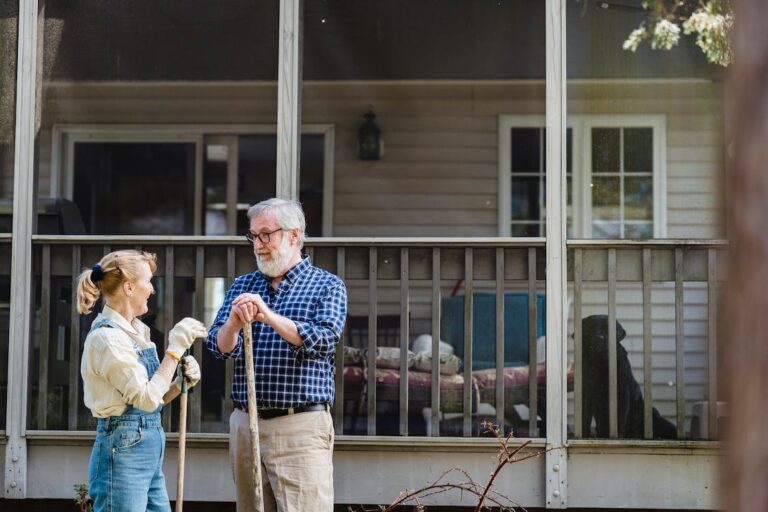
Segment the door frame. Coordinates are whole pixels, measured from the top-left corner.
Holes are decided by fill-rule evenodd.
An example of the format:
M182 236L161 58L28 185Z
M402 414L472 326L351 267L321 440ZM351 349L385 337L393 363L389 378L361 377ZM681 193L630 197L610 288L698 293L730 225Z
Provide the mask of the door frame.
M204 207L202 197L204 145L206 137L217 136L256 135L277 135L277 124L199 124L193 125L171 124L55 124L52 128L50 198L62 197L72 201L74 176L74 144L78 142L127 142L170 143L174 142L195 144L195 155L194 214L193 235L202 235L202 211ZM333 235L333 212L335 128L333 124L304 124L301 130L302 135L324 135L323 203L322 236L327 237ZM237 176L237 158L230 167L227 177ZM232 203L228 208L237 208Z

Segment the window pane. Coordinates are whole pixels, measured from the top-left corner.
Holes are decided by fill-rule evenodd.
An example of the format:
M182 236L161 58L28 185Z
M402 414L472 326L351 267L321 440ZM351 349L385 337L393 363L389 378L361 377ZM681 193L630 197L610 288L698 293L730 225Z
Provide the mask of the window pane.
M512 181L511 206L512 207L511 216L512 220L540 220L539 216L540 182L539 178L514 178Z
M592 227L592 237L596 239L615 239L621 237L621 224L617 222L593 222Z
M542 130L538 128L516 128L511 130L511 156L512 164L511 169L512 173L539 173L543 171L540 165L541 145L541 134Z
M228 235L227 224L227 172L229 153L229 146L225 144L218 144L210 143L205 145L203 177L204 205L204 234L209 235Z
M654 234L653 231L653 223L626 223L624 229L624 238L631 239L645 239L652 238Z
M626 177L624 182L625 184L625 209L624 218L627 220L653 220L653 184L651 178Z
M538 222L537 224L512 224L511 231L511 236L516 237L537 237L542 236Z
M313 237L322 236L322 226L324 191L324 137L320 135L303 135L301 140L300 175L300 198L307 220L307 235Z
M624 172L631 173L653 173L653 130L650 128L626 128L624 131Z
M621 216L620 207L620 178L593 177L592 182L592 205L593 219L598 220L620 220Z
M132 235L158 234L165 235L193 235L193 185L195 144L175 143L76 143L74 151L74 202L80 210L86 233L97 235L115 234ZM42 233L45 227L41 225L38 231Z
M616 173L620 172L620 130L612 128L594 128L592 131L592 173Z

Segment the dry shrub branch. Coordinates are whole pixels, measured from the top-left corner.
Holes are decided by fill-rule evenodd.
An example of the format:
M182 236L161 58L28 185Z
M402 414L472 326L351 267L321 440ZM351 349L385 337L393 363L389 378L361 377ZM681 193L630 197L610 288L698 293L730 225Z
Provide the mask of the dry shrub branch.
M489 422L483 422L484 431L496 438L500 445L495 468L490 474L488 480L483 484L474 480L467 471L459 467L452 467L446 470L435 480L418 489L411 490L405 489L388 505L382 505L375 508L368 508L361 506L348 508L348 512L394 512L400 508L407 506L413 506L419 512L428 510L423 502L424 498L438 494L449 492L459 492L461 499L466 494L476 497L477 501L474 511L479 512L493 509L501 511L527 510L511 498L494 490L495 481L505 467L510 464L519 463L542 455L549 450L540 450L528 453L524 452L532 441L527 441L515 447L509 446L513 437L511 431L507 436L503 436L496 425ZM453 481L452 477L457 477L459 481Z

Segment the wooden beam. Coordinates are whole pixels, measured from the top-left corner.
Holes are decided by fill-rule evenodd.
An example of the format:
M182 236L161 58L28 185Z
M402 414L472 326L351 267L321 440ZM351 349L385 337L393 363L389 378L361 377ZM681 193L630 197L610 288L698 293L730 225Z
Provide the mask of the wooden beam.
M26 425L28 369L29 362L28 349L31 344L32 280L32 236L35 224L36 196L35 148L37 109L37 64L38 0L19 1L15 143L13 213L11 260L10 307L6 432L4 498L22 499L27 496L27 460Z
M299 199L300 142L301 138L301 92L303 40L303 16L304 4L303 0L280 0L279 45L278 80L277 148L277 174L276 178L277 196L286 199Z
M546 358L547 372L546 405L547 414L546 429L547 446L546 463L546 508L567 508L567 430L566 371L567 357L566 308L567 294L566 251L566 179L566 50L565 45L566 15L565 0L549 0L545 2L546 104L546 202L547 208L546 231L546 277L547 329Z

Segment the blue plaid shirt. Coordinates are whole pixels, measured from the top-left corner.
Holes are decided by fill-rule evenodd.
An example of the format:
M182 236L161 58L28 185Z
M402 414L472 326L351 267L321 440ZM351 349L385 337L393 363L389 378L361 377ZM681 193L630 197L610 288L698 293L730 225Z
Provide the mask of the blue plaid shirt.
M273 311L294 321L304 344L300 347L289 344L271 326L258 322L253 322L254 358L257 402L259 407L284 409L312 403L333 402L334 394L335 347L343 331L347 310L347 294L345 285L338 277L312 265L309 257L305 258L286 273L277 290L272 288L270 279L258 271L237 277L229 289L208 335L206 346L218 359L236 358L232 386L232 398L235 406L247 408L246 377L242 331L232 352L223 354L217 346L217 333L229 316L232 301L242 293L258 294Z

